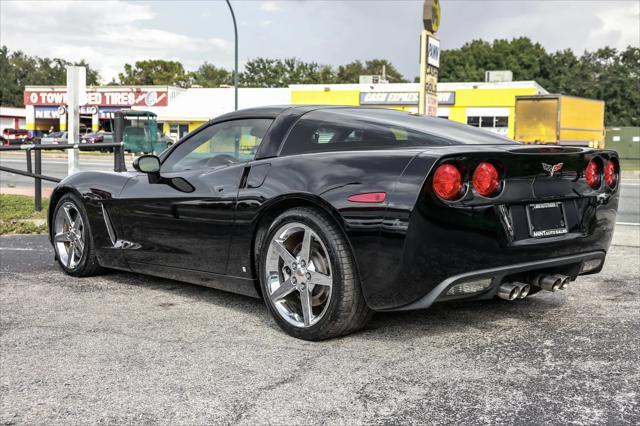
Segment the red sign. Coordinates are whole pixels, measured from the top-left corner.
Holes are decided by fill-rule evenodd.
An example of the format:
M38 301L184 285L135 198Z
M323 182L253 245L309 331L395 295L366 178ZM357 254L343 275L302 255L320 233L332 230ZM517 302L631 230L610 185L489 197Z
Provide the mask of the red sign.
M151 90L149 91L95 91L87 92L87 105L106 106L120 106L124 107L139 106L145 107L168 106L168 95L166 90ZM66 95L66 91L24 91L24 105L63 105L67 103Z

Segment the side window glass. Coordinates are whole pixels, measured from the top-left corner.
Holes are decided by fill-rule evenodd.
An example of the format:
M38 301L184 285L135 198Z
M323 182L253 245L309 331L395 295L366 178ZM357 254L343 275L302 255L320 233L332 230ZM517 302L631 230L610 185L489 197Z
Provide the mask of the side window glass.
M320 128L315 131L315 132L313 136L315 142L318 143L323 144L328 143L335 137L336 133L334 130L326 128Z
M181 142L162 165L162 172L171 172L219 167L235 163L253 160L257 149L273 120L269 119L247 119L243 120L236 120L215 124L208 127Z

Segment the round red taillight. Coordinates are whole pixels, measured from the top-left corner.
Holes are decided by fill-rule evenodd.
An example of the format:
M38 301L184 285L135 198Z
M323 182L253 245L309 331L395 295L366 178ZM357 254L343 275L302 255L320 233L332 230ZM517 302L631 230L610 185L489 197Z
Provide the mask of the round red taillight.
M587 183L591 188L596 189L600 186L600 167L598 162L593 158L588 164L585 170L585 178Z
M434 175L433 184L434 190L438 196L446 200L453 200L458 198L461 194L463 185L461 172L457 167L451 164L443 164L437 168Z
M481 162L476 168L473 174L472 180L474 188L479 194L485 197L490 197L495 194L500 184L500 180L498 171L494 165L488 162Z
M604 178L606 185L610 188L614 188L617 184L619 174L618 170L618 166L616 161L612 159L607 162L604 168Z

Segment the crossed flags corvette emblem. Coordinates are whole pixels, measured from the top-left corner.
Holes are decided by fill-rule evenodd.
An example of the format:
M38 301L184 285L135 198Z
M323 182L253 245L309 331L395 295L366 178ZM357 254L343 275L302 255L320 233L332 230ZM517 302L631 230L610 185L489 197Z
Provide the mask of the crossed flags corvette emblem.
M545 171L549 173L550 177L553 177L556 173L560 172L563 166L563 163L560 163L553 165L542 163L542 166Z

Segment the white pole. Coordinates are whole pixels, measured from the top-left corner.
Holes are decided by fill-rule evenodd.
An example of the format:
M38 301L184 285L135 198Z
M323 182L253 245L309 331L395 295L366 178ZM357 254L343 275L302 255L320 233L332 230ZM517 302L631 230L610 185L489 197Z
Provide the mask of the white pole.
M67 66L67 107L68 129L68 143L76 145L80 143L80 123L79 108L81 100L86 98L86 69L83 67ZM79 150L76 148L67 150L68 158L68 175L78 172Z

